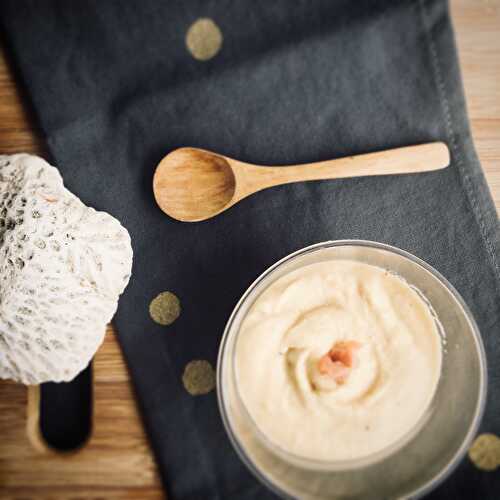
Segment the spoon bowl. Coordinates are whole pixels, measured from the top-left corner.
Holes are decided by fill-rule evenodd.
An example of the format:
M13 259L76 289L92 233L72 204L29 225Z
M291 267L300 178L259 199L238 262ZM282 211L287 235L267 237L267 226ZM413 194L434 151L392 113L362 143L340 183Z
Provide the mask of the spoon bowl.
M212 217L223 211L233 198L235 192L236 180L232 169L225 157L206 151L194 148L185 147L173 151L163 158L156 170L153 181L153 188L157 202L164 212L179 220L192 222Z
M191 222L206 220L220 213L244 198L260 190L278 185L296 182L364 176L414 173L430 171L445 168L449 163L449 150L443 142L432 143L406 147L302 165L265 167L241 162L212 152L194 148L186 147L175 150L162 159L156 169L153 180L153 189L155 198L160 208L169 216L180 221Z

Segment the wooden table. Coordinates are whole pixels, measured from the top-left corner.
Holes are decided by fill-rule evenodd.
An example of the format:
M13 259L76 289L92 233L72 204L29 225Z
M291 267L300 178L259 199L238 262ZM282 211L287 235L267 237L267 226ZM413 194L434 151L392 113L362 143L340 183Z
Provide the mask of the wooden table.
M97 353L94 363L94 430L89 443L79 452L68 455L50 454L31 438L36 422L27 420L27 404L36 405L36 392L27 390L23 386L8 382L0 382L0 498L73 499L101 498L110 499L139 498L144 500L163 497L157 471L138 415L127 372L111 325L104 343ZM464 82L475 143L498 209L500 202L500 0L453 0L451 6L457 35ZM22 102L4 58L0 53L0 153L10 153L25 151L43 155L44 150L32 120Z

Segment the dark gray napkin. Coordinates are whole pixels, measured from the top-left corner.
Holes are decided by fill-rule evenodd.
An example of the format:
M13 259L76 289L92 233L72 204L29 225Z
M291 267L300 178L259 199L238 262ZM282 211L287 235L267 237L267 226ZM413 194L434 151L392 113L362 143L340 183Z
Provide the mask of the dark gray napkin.
M420 256L444 274L461 293L473 311L481 329L489 359L490 392L482 430L500 434L500 341L500 275L498 257L500 234L495 210L473 147L467 121L452 30L446 1L244 1L187 0L176 2L146 0L131 2L107 1L3 0L0 6L4 31L39 119L55 163L61 169L67 186L87 203L116 215L130 231L135 253L133 277L121 301L115 320L156 456L169 493L175 499L266 498L263 488L243 469L223 432L214 394L192 398L184 389L180 379L187 361L206 358L214 364L223 327L236 301L254 278L276 260L305 245L329 239L362 238L393 244ZM187 225L167 218L156 206L150 185L156 164L169 150L187 145L209 149L257 164L286 164L306 162L441 139L449 144L453 162L448 170L428 174L295 184L260 192L209 222ZM431 498L492 498L500 492L500 475L479 471L466 459ZM211 17L220 28L224 38L221 52L205 63L194 59L185 47L185 32L199 17ZM147 313L150 300L162 290L172 290L182 301L182 316L169 328L154 324Z

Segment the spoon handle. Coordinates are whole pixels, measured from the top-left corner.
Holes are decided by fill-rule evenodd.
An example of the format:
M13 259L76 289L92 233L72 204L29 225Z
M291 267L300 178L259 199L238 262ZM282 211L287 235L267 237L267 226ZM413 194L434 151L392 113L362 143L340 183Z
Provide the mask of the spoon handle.
M352 177L426 172L444 168L449 165L450 159L448 147L442 142L424 144L359 155L307 164L293 166L275 167L248 166L247 174L252 177L252 192L269 187L294 182L345 178Z

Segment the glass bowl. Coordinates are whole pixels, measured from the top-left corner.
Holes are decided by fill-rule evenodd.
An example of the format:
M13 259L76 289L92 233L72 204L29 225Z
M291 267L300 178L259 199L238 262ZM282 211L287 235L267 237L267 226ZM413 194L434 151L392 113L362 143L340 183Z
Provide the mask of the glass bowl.
M380 243L358 240L343 240L320 243L302 249L284 258L265 271L246 291L236 306L226 326L219 352L217 371L217 387L219 407L225 428L236 451L243 462L259 480L281 497L308 499L342 498L346 499L417 498L427 493L447 477L463 457L477 431L484 409L487 382L485 353L478 329L470 311L456 290L433 268L418 258L400 249ZM291 455L276 447L259 431L243 404L238 391L234 364L236 343L242 323L249 309L264 290L282 276L306 265L330 260L352 260L377 266L395 273L422 292L441 323L445 336L440 380L433 399L423 418L413 431L395 444L379 453L361 460L344 462L318 462Z

